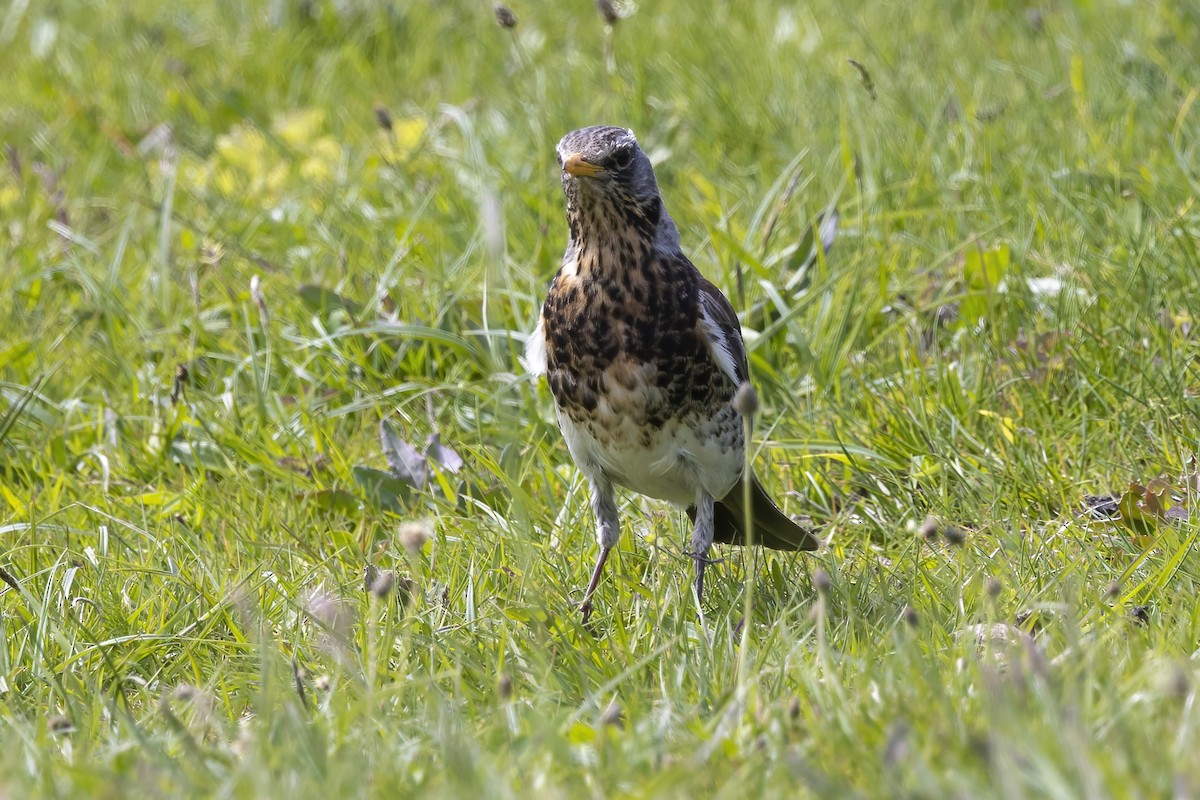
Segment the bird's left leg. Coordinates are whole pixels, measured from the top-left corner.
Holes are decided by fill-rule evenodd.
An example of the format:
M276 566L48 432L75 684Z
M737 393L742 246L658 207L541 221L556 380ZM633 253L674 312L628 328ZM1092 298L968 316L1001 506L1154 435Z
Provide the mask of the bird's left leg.
M689 554L695 561L695 593L698 604L702 597L704 585L704 571L709 562L708 554L714 539L714 497L701 489L697 496L694 526L689 545Z
M582 603L580 608L584 624L588 623L592 610L592 597L598 586L605 564L612 549L617 543L619 536L619 517L612 483L604 477L591 478L592 504L597 524L597 536L600 547L600 552Z

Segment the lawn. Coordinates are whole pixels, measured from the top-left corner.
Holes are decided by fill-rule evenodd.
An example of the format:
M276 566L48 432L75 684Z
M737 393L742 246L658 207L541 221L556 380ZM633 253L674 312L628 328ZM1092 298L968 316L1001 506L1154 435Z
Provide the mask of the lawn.
M513 2L516 26L503 27L486 1L14 1L0 15L0 568L0 796L463 797L1194 797L1199 795L1200 372L1200 6L1167 1L693 3L683 0L618 4L612 25L592 2ZM686 518L671 507L623 494L624 533L586 628L576 610L597 550L586 488L560 440L547 387L525 374L519 357L567 238L553 145L569 130L598 122L631 127L652 159L688 255L740 310L761 403L755 426L756 470L791 515L810 517L826 545L814 555L718 548L700 609L691 595ZM752 585L753 611L737 630Z

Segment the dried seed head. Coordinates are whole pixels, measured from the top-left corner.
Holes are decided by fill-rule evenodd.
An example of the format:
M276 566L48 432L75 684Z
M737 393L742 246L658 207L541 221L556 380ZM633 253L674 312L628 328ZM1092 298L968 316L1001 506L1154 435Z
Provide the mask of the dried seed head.
M615 3L610 0L596 0L596 6L601 16L607 25L612 26L616 25L621 19L621 14Z
M175 688L172 694L173 699L184 702L188 702L193 700L199 695L199 689L193 685L189 684L181 684Z
M995 600L1000 594L1002 590L1002 585L995 577L988 577L985 583L985 590L989 598Z
M733 408L743 417L748 418L753 416L759 409L759 399L756 390L747 380L739 386L732 401Z
M498 3L494 5L494 11L497 24L504 29L513 29L517 24L517 19L513 11L505 5Z
M937 520L932 514L928 514L918 529L918 532L922 537L931 542L937 538L940 528Z
M340 598L326 591L319 589L308 590L302 604L312 619L316 622L339 644L347 642L351 634L354 621L354 615L351 607Z
M390 571L380 571L370 588L370 592L376 599L381 600L385 599L391 592L394 586L395 580L394 574Z
M414 554L420 551L433 535L433 527L430 520L418 520L402 523L398 530L398 537L401 544L407 551Z
M832 584L830 576L825 569L818 567L813 573L812 579L814 587L819 594L824 595L828 593Z
M513 689L513 680L511 676L507 674L501 674L497 683L497 693L500 699L506 701L511 697Z
M918 612L910 605L905 605L902 611L902 618L905 624L910 628L916 628L920 621Z
M190 375L187 365L181 364L177 366L173 382L172 391L170 395L170 400L173 406L177 403L179 398L182 394L184 386L188 383Z
M393 120L390 112L382 103L376 103L374 107L374 113L376 121L380 128L389 132L393 130Z
M600 721L602 725L624 728L624 717L623 710L617 701L613 699L601 714Z
M847 59L848 63L855 69L858 74L860 82L873 101L877 99L877 92L872 77L864 65L854 59Z

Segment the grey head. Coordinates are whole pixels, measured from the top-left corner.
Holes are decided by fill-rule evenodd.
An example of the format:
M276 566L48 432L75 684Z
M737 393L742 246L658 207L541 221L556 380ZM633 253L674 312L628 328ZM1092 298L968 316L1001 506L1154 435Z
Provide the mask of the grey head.
M614 239L639 240L649 245L676 250L680 247L677 229L664 208L651 162L639 146L632 130L609 126L594 126L576 130L564 136L557 146L558 162L562 169L562 179L572 246L579 247Z

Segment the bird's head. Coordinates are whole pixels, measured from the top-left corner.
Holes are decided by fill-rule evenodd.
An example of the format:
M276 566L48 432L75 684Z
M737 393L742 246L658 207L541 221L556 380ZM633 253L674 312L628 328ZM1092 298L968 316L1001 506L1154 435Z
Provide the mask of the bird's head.
M639 238L649 241L677 235L673 224L665 213L651 162L639 146L632 131L612 126L593 126L568 133L557 145L558 160L562 170L562 179L572 240L577 243L591 239L622 238Z

